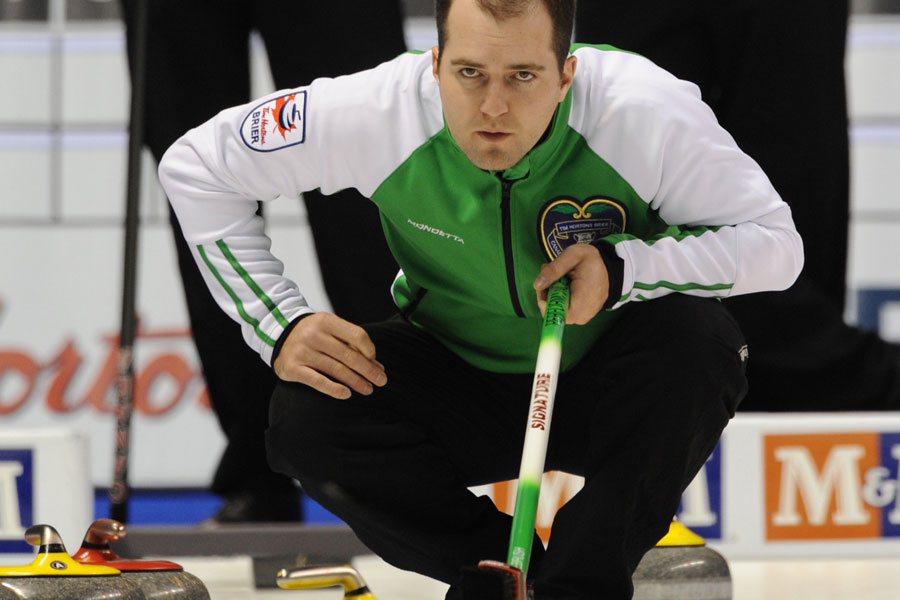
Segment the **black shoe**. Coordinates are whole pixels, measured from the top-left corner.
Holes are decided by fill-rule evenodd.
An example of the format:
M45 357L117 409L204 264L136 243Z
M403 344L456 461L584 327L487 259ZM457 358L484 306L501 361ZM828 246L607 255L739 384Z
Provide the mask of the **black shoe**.
M297 491L275 493L257 492L241 492L226 496L225 502L209 521L210 524L223 523L264 522L298 522L302 520L301 494Z

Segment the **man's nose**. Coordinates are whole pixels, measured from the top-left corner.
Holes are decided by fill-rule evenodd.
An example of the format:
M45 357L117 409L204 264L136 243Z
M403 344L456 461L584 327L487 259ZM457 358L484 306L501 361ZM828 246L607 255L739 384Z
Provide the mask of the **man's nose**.
M509 111L508 103L501 82L488 84L480 107L483 114L489 117L498 117Z

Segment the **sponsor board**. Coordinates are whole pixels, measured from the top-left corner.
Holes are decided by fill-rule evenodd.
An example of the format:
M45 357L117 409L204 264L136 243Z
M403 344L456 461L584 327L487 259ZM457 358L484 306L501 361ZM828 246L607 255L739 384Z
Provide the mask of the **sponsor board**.
M34 506L34 484L33 455L31 449L10 449L0 448L0 553L30 553L34 550L23 538L25 529L33 524Z
M682 501L678 513L678 518L693 531L708 540L719 540L722 536L722 493L721 476L722 452L720 443L682 496ZM536 516L536 527L538 534L546 543L549 539L553 520L558 509L582 489L585 480L581 477L561 472L552 471L544 474L541 486L541 493ZM505 481L477 489L489 495L500 510L512 515L515 506L516 486L515 481Z
M84 433L89 449L91 486L107 488L112 479L114 454L118 335L121 297L120 225L110 226L60 226L9 228L0 237L0 351L0 436L34 429L57 428ZM146 223L139 239L141 260L136 305L139 319L134 350L134 401L129 478L133 486L144 488L204 488L209 485L226 444L211 405L190 331L169 223ZM300 257L285 269L295 281L310 282L303 290L311 304L329 309L308 228L274 221L270 233L276 254Z
M535 519L537 533L545 543L549 540L553 520L558 509L576 494L583 486L585 480L581 477L561 472L553 471L544 474L541 484L541 491ZM512 514L514 510L517 487L515 481L506 481L487 486L487 492L491 497L498 508L508 514Z
M678 513L678 519L693 531L707 540L720 540L723 536L722 459L723 445L720 441L697 475L682 495L682 501Z
M49 413L66 414L87 410L99 413L113 413L116 409L117 364L119 342L117 334L107 333L92 341L102 352L101 360L91 361L83 347L88 345L71 337L62 340L51 358L43 358L24 346L0 346L0 376L8 385L0 390L0 416L15 415L26 411L30 403L42 403ZM171 412L181 402L193 402L204 409L209 409L208 395L192 356L168 343L186 341L190 338L188 329L146 329L138 326L136 337L139 342L162 341L157 352L144 352L150 355L137 368L135 375L134 408L137 413L155 417Z
M116 253L109 250L121 241L119 236L90 231L97 243L82 247L80 230L73 232L60 228L39 245L43 252L34 254L15 250L35 243L26 232L0 236L0 271L11 275L0 290L0 433L14 433L29 429L56 428L84 432L90 445L91 485L105 488L111 481L117 398L118 316L117 306L121 294L115 277L106 274L120 269ZM134 412L130 479L136 486L206 486L221 448L221 434L209 406L208 396L182 309L183 295L171 262L144 247L140 289L153 293L150 299L140 295L134 367ZM148 246L170 241L171 231L150 229L142 234Z
M874 432L835 432L827 433L778 434L764 435L765 505L765 535L767 540L838 540L900 537L900 503L898 499L898 461L900 457L900 433Z

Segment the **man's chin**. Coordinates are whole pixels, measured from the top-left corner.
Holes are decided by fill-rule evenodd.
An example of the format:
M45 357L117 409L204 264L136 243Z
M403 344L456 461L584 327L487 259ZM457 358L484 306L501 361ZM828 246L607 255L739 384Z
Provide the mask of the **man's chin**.
M474 155L466 153L471 162L481 169L491 171L502 171L511 167L517 163L518 159L514 160L506 153L485 152Z

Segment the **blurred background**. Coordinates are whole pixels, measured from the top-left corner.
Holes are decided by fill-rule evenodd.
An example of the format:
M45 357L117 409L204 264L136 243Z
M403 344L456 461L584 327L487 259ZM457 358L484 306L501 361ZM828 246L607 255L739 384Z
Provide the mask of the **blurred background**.
M119 324L129 89L121 11L117 0L0 0L0 433L52 426L75 431L87 439L90 487L97 491L95 512L106 517L104 490L112 479L115 352ZM196 522L213 512L217 499L205 492L224 442L209 406L188 332L188 322L167 220L165 200L156 180L154 161L146 154L143 168L138 278L139 329L136 350L136 407L132 445L131 483L147 494L195 491L199 499L190 510L133 513L138 521ZM846 64L851 121L852 201L847 321L880 331L889 340L900 341L900 222L900 0L853 0ZM287 266L313 306L327 308L301 203L277 200L267 210L267 225L277 254L294 257ZM428 49L435 41L431 0L406 0L406 38L409 48ZM253 39L253 95L261 95L273 89L261 41ZM309 520L329 517L308 511Z

